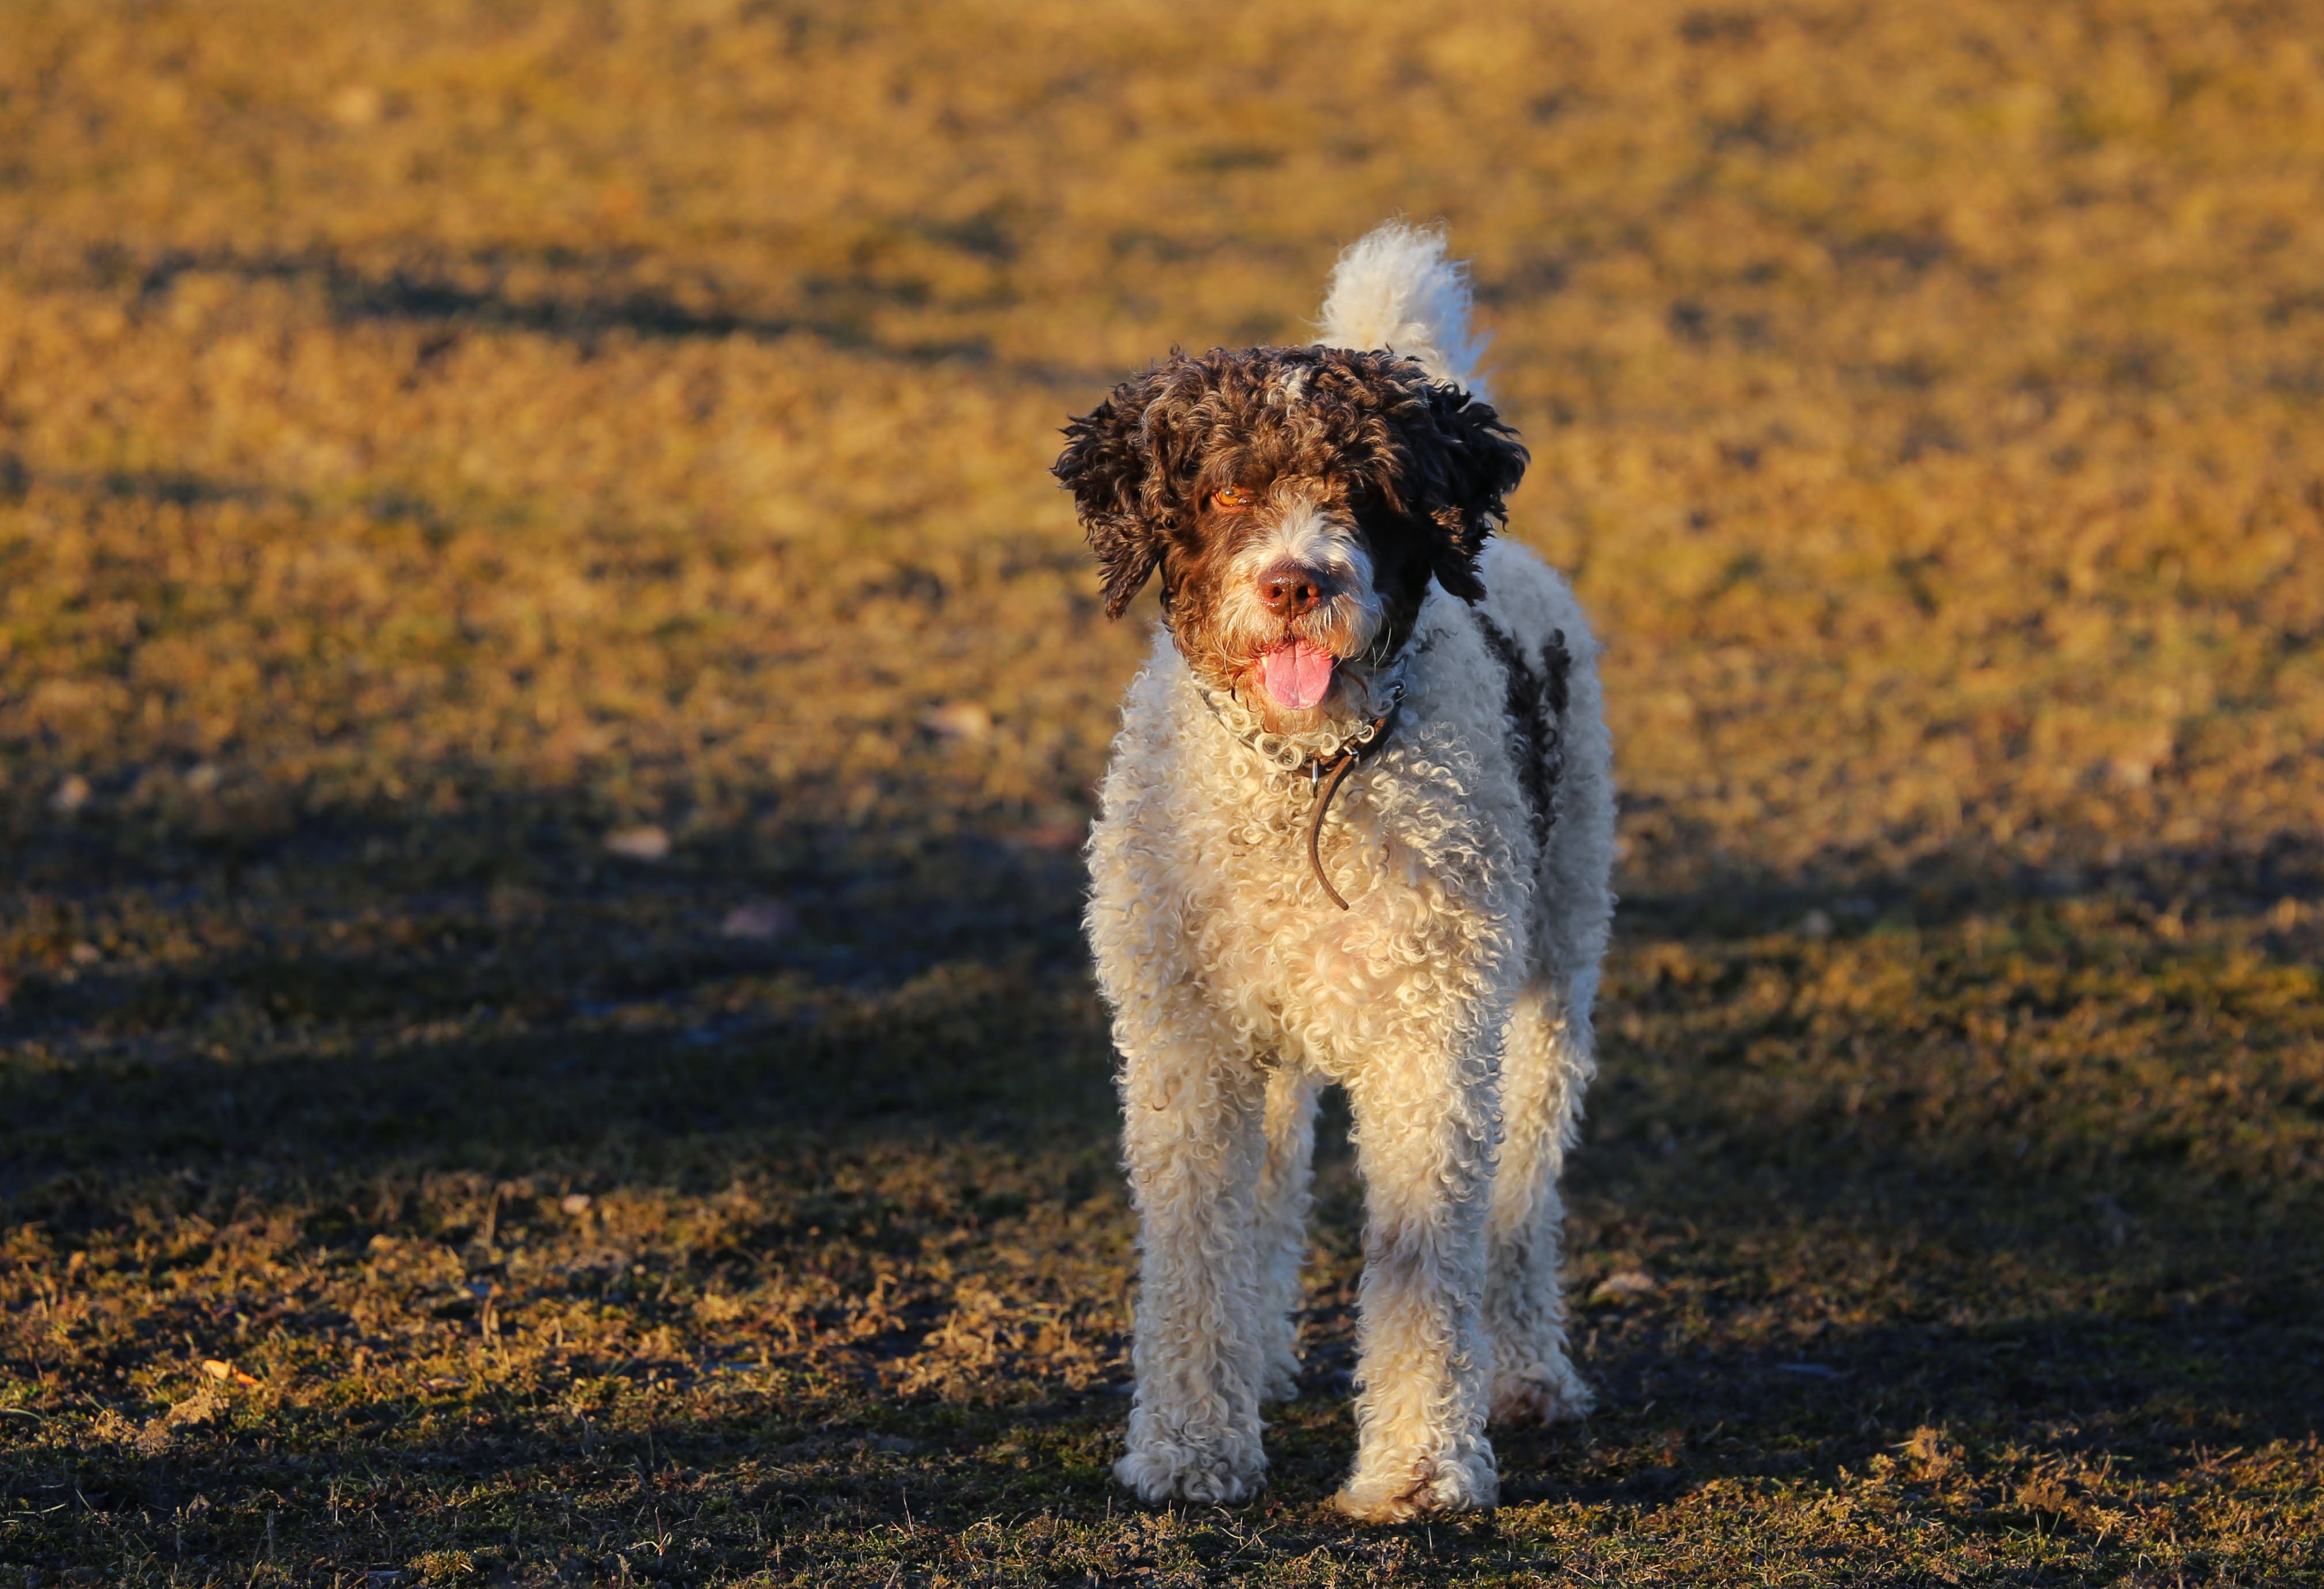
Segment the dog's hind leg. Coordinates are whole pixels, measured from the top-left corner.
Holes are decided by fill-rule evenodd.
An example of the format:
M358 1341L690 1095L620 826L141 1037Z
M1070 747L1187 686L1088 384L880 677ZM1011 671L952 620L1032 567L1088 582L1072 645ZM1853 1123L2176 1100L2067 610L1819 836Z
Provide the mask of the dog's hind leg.
M1590 1012L1594 970L1564 991L1537 981L1521 993L1510 1023L1503 1066L1504 1134L1488 1224L1489 1252L1485 1312L1494 1347L1491 1417L1496 1423L1550 1422L1582 1415L1591 1406L1592 1395L1570 1364L1561 1281L1563 1210L1558 1185L1566 1151L1573 1141L1582 1093L1594 1069Z
M1321 1084L1316 1076L1286 1065L1279 1065L1269 1076L1265 1107L1266 1150L1258 1206L1259 1316L1264 1354L1262 1400L1282 1400L1296 1398L1300 1361L1296 1319L1302 1300L1301 1272L1306 1254L1315 1117Z
M1137 1388L1129 1422L1128 1452L1114 1467L1116 1477L1150 1504L1176 1500L1213 1504L1246 1501L1259 1489L1265 1468L1258 1409L1265 1337L1258 1310L1258 1193L1265 1151L1263 1078L1246 1062L1211 1058L1165 1038L1151 1050L1123 1041L1124 1150L1139 1220L1140 1279L1132 1350Z

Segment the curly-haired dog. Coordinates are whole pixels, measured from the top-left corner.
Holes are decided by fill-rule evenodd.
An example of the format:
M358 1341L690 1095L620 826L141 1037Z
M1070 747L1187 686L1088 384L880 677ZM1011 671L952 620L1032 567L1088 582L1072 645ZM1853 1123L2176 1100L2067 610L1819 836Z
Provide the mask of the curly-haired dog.
M1086 922L1120 1057L1125 1153L1142 1228L1134 1406L1118 1477L1147 1501L1240 1501L1262 1482L1260 1402L1296 1392L1299 1280L1317 1091L1331 1081L1347 1087L1368 1205L1360 1340L1359 1458L1338 1503L1360 1518L1388 1520L1492 1504L1498 1479L1486 1422L1574 1416L1591 1399L1569 1363L1559 1282L1562 1165L1593 1062L1591 1011L1611 912L1614 794L1591 633L1566 583L1522 547L1489 540L1528 456L1479 390L1464 278L1438 236L1389 225L1349 249L1334 272L1318 346L1171 355L1072 424L1055 473L1073 491L1116 616L1158 569L1165 625L1129 696L1090 848L1093 889Z

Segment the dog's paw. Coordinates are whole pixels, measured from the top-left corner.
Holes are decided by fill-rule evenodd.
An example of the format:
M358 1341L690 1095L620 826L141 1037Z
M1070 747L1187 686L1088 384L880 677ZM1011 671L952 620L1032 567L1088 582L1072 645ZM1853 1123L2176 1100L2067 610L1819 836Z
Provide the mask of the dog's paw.
M1296 1354L1287 1353L1270 1359L1266 1368L1260 1392L1260 1400L1266 1403L1281 1402L1296 1400L1299 1394L1298 1379L1301 1364Z
M1114 1477L1147 1504L1158 1505L1176 1501L1208 1505L1233 1505L1250 1500L1263 1485L1266 1459L1260 1452L1213 1451L1159 1443L1130 1450L1114 1464Z
M1334 1507L1355 1520L1372 1523L1395 1523L1450 1513L1489 1509L1498 1503L1498 1478L1489 1450L1465 1459L1424 1459L1416 1463L1365 1464L1333 1498Z
M1499 1426L1549 1425L1586 1416L1595 1403L1594 1394L1568 1364L1561 1363L1552 1368L1495 1376L1489 1398L1489 1422Z

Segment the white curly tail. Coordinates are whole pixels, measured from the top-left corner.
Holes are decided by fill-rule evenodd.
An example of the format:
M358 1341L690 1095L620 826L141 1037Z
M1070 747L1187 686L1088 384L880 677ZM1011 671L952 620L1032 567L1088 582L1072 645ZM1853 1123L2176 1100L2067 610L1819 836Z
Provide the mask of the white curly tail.
M1448 258L1443 231L1389 220L1346 248L1337 259L1322 308L1319 341L1322 346L1359 349L1388 348L1417 360L1431 376L1460 386L1481 397L1487 395L1477 366L1488 339L1473 334L1470 324L1471 296L1466 264Z

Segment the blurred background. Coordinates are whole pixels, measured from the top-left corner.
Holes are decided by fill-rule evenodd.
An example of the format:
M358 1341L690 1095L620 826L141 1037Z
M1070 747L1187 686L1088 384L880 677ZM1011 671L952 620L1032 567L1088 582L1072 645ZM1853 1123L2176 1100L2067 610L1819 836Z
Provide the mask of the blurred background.
M2258 1580L2317 1565L2291 1519L2319 1492L2316 1188L2324 1172L2319 747L2324 707L2324 22L2311 6L2112 0L1510 5L745 0L307 5L17 3L0 10L0 1568L137 1578L650 1577L1222 1575L1246 1523L1117 1519L1101 1474L1120 1418L1130 1225L1111 1161L1108 1050L1074 928L1092 785L1154 614L1107 624L1052 460L1063 420L1168 347L1303 341L1335 251L1387 216L1442 222L1473 271L1496 392L1535 455L1508 529L1569 573L1600 627L1624 796L1623 928L1606 991L1607 1071L1577 1178L1574 1276L1600 1419L1504 1446L1514 1505L1448 1544L1333 1532L1358 1191L1328 1159L1307 1399L1277 1427L1284 1582L1559 1563L1714 1582L1769 1560L1928 1573Z

